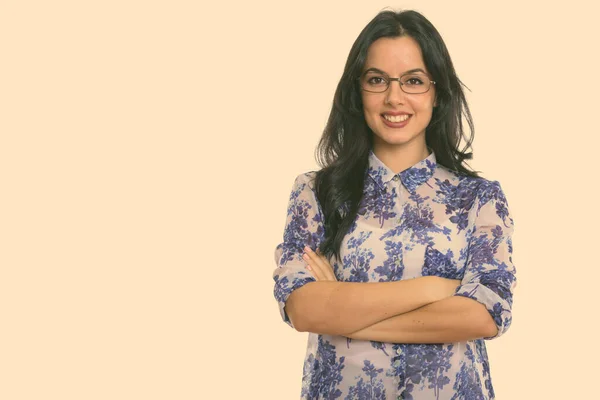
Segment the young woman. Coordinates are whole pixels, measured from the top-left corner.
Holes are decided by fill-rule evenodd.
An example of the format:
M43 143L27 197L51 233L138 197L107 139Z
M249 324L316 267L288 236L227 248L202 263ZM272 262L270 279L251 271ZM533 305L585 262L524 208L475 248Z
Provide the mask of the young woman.
M298 331L309 332L301 395L303 399L414 399L418 400L491 399L495 398L484 340L504 335L511 323L512 294L516 285L515 268L511 260L513 223L500 182L482 178L465 166L473 135L473 125L465 96L444 42L435 27L420 13L413 11L383 11L364 28L353 45L335 95L333 108L319 145L319 161L322 169L301 174L295 180L289 202L283 242L276 247L275 294L283 320ZM468 120L470 136L463 131L462 115ZM461 138L467 142L463 151L458 148Z

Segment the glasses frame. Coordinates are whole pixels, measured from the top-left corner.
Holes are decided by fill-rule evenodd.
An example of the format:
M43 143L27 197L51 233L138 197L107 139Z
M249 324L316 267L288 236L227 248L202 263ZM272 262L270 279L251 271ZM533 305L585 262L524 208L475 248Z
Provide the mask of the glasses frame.
M403 87L404 85L401 81L402 78L407 75L417 75L413 72L402 74L400 77L396 78L389 77L387 74L383 74L385 77L387 83L386 88L382 91L374 91L363 88L361 81L364 76L366 72L360 75L357 79L360 89L370 93L383 93L387 91L390 87L392 81L398 81L400 88L404 93L411 94L422 94L426 93L430 90L432 86L430 84L426 91L417 93L407 92ZM427 74L421 73L429 78L429 82L435 85L436 81L431 80L431 77Z

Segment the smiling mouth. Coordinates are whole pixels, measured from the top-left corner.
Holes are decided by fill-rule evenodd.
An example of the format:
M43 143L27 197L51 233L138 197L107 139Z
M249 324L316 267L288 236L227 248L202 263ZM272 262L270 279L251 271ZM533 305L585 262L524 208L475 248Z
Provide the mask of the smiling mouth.
M394 116L384 114L382 115L387 121L395 123L402 122L403 122L407 120L412 116L408 114L405 114Z

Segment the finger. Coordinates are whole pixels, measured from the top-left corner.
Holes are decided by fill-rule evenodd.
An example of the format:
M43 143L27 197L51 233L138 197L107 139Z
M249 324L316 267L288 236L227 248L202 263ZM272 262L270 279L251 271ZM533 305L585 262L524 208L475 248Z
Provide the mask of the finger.
M327 259L323 256L318 253L314 252L309 248L307 246L306 251L309 255L311 259L314 263L310 265L315 267L319 269L320 276L325 280L337 280L334 275L333 270Z
M313 272L313 274L321 280L325 280L328 279L326 275L326 268L322 265L322 261L319 259L318 255L314 252L306 245L304 249L306 255L305 260L309 265Z
M337 281L337 279L333 270L333 268L327 257L322 254L318 248L315 253L315 254L319 259L319 265L321 268L326 278L326 279L330 280Z
M302 255L303 259L307 264L307 268L313 276L314 277L318 280L324 280L324 275L320 267L316 262L312 256L307 252L306 252Z

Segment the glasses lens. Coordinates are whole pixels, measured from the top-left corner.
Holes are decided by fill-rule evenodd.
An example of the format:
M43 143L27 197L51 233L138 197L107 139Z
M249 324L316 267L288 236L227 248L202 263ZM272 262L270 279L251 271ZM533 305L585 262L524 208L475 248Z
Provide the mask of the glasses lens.
M417 73L413 74L406 75L401 78L403 90L408 93L415 93L413 94L428 92L430 84L430 80L428 76L421 73Z
M372 92L383 92L387 89L389 82L386 76L374 72L370 72L366 74L361 78L361 85L364 90Z

